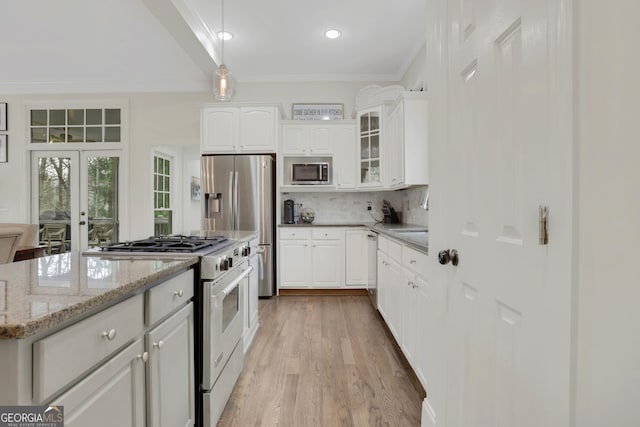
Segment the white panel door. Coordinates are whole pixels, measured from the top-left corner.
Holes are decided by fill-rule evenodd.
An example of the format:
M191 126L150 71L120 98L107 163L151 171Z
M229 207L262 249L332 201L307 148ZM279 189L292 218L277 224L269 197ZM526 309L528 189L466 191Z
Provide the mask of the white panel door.
M345 284L348 286L366 286L368 277L368 237L367 239L368 230L357 230L346 230L345 235Z
M276 121L276 112L275 108L269 107L240 107L240 114L239 149L244 152L275 152L277 144L276 141L277 136Z
M561 180L571 163L570 150L557 148L571 146L571 141L558 139L554 121L554 108L559 108L562 92L554 90L556 82L557 28L561 1L498 0L494 2L463 0L448 3L448 52L446 101L448 105L447 142L434 141L442 166L435 169L431 183L435 202L443 203L442 228L429 227L435 243L446 245L433 250L455 248L460 254L459 266L441 266L449 274L446 426L521 427L569 425L569 408L570 282L563 279L570 270L570 226L554 228L548 245L539 245L539 205L548 206L556 224L563 222L570 215L570 187ZM556 252L567 256L564 263L557 262Z
M232 153L236 151L239 138L238 133L239 123L239 116L237 108L213 108L209 109L203 109L201 116L201 147L202 153Z
M64 425L70 427L83 427L87 426L104 427L120 426L125 427L142 427L146 425L145 414L144 357L144 348L140 338L109 360L80 382L48 404L64 406L65 417Z
M186 427L194 425L195 419L194 355L193 328L193 305L190 303L149 332L147 336L147 347L149 354L147 375L148 389L148 407L149 425L160 427Z
M313 287L332 287L330 288L342 287L344 283L344 252L341 248L341 240L314 240L312 246L312 257Z
M311 273L309 266L308 248L309 244L307 240L280 240L280 269L279 273L280 279L280 287L303 288L310 286Z

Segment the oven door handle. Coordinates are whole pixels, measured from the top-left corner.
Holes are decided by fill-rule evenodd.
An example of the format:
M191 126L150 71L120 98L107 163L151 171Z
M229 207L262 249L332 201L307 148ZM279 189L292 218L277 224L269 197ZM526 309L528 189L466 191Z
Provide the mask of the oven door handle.
M220 294L222 294L223 298L230 294L239 284L253 269L253 268L254 267L250 266L246 269L227 286L222 290L221 289Z

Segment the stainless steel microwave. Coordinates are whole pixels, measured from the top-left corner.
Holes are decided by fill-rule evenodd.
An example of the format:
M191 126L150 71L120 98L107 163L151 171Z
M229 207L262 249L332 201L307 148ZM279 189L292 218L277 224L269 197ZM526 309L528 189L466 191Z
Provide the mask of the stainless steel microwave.
M290 163L290 182L294 185L303 185L307 184L318 185L327 185L331 184L330 164L327 162L307 162L303 163Z

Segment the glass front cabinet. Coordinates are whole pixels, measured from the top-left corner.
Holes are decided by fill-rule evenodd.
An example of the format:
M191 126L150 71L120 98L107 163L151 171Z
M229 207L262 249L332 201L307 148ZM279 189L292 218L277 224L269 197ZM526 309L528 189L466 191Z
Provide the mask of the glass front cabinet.
M382 185L381 167L382 145L383 117L383 107L377 107L358 112L359 134L359 187L376 187Z

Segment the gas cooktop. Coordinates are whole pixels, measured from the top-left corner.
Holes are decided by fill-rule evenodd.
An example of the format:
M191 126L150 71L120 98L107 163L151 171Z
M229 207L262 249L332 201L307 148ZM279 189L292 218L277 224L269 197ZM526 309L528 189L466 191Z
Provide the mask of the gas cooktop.
M191 253L201 251L205 249L212 251L226 246L230 243L226 237L222 236L203 237L199 236L169 235L171 236L153 236L146 239L116 243L100 247L101 251L106 252L155 252L178 253Z

